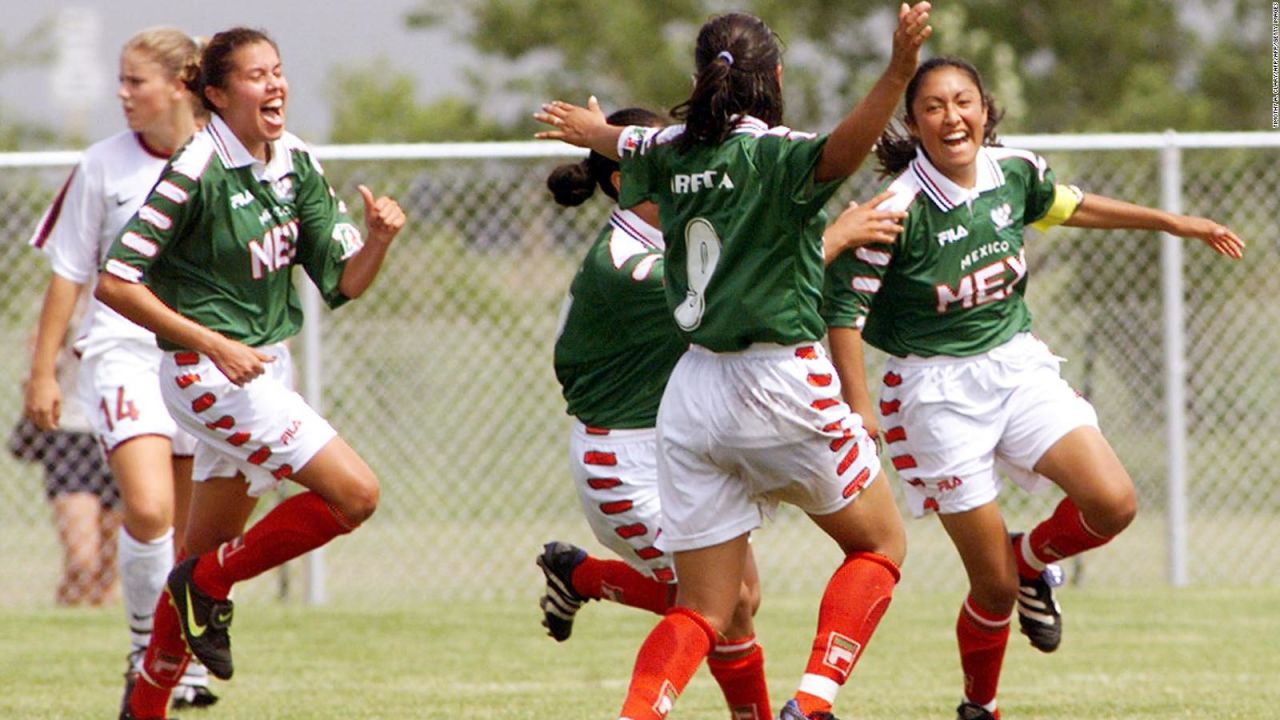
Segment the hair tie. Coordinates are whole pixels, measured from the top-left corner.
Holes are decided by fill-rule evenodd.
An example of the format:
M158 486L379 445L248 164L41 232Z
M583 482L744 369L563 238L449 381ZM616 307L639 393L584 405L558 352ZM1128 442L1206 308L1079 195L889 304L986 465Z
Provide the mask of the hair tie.
M725 60L725 61L729 66L733 66L734 62L734 58L732 54L727 50L723 50L718 53L717 58Z

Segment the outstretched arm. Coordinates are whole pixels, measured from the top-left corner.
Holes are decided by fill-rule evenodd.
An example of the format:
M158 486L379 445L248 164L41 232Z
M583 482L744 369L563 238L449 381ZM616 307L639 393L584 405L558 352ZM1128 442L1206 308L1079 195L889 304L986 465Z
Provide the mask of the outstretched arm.
M623 128L608 124L595 96L591 96L585 108L557 100L542 105L542 111L534 114L535 119L555 129L535 133L535 138L542 139L560 140L569 144L593 150L599 154L618 161L617 143Z
M1236 259L1243 257L1245 243L1230 228L1206 218L1176 214L1086 192L1075 212L1062 224L1074 227L1105 229L1129 229L1162 231L1176 236L1197 238L1220 254Z
M886 127L898 102L915 71L921 46L933 31L928 23L931 6L929 2L920 2L911 7L904 3L900 6L898 26L894 34L892 55L888 66L871 90L837 126L830 134L814 174L815 181L824 182L849 176L856 171Z
M894 194L892 190L886 190L865 203L850 202L846 209L824 230L823 239L824 263L829 264L843 251L871 244L886 244L894 242L903 229L900 223L906 216L906 212L882 210L877 209L882 203Z

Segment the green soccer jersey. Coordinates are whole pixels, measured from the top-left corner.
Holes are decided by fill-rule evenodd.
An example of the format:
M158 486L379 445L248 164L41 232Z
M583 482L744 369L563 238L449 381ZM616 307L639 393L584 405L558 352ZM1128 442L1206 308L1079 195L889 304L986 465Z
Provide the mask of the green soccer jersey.
M554 364L570 414L590 426L614 429L655 428L659 402L673 368L687 346L667 312L664 279L662 234L631 212L618 209L592 245L573 280L561 314L561 325L555 345Z
M148 198L111 247L101 270L131 282L145 282L167 306L200 324L253 347L277 342L296 334L302 325L302 308L292 280L291 266L301 264L331 308L347 301L337 288L346 260L360 249L363 239L304 143L288 133L271 144L271 160L265 164L252 157L216 113L209 124L172 158ZM181 349L162 338L157 343L165 350Z
M908 212L899 240L892 245L870 246L842 254L829 267L824 290L823 315L830 327L859 327L866 342L894 356L969 356L985 352L1030 329L1031 317L1024 300L1028 274L1023 245L1024 227L1044 217L1056 197L1053 175L1042 158L1026 151L984 146L977 155L977 177L974 189L962 189L939 172L922 152L889 186L896 193L880 207Z
M819 312L823 273L822 232L827 221L823 206L842 181L815 183L813 173L827 139L781 127L770 128L756 118L745 117L721 145L679 150L675 141L684 131L683 125L663 129L627 127L619 138L622 174L620 205L627 207L648 199L660 206L660 223L666 241L667 301L677 325L690 341L716 352L740 351L757 342L793 344L818 340L826 330Z

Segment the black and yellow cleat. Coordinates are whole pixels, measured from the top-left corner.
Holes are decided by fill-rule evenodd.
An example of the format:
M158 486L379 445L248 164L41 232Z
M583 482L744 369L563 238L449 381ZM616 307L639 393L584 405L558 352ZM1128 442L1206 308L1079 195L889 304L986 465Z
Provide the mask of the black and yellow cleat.
M197 558L189 558L174 566L167 580L167 587L171 601L176 610L185 640L193 655L217 678L227 680L232 677L233 668L228 630L232 620L234 606L231 600L215 600L195 586L191 579Z

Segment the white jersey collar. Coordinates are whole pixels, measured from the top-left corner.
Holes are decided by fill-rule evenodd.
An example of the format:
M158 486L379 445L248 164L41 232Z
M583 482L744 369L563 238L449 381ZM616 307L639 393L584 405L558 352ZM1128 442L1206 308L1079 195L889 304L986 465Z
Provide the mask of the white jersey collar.
M278 181L292 170L292 158L282 138L271 142L271 160L265 163L255 157L248 151L221 117L216 113L212 113L210 121L206 129L214 141L215 149L226 167L230 168L251 167L257 180Z
M665 250L665 243L661 231L649 224L633 211L619 208L615 208L611 213L609 220L610 225L646 246L660 250Z
M986 146L979 148L975 161L976 165L976 179L974 187L970 189L961 187L942 174L931 162L919 146L916 151L916 157L910 164L911 173L916 177L924 192L936 206L945 212L971 202L984 192L1000 187L1005 183L1003 172L994 156Z

